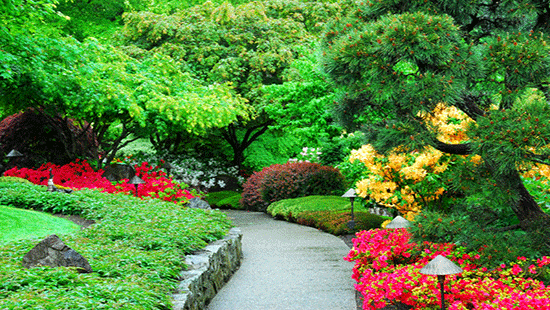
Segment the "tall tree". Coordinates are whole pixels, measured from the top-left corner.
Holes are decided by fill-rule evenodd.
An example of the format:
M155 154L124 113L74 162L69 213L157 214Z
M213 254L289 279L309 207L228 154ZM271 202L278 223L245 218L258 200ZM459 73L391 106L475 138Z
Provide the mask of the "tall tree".
M211 2L169 15L141 12L129 13L124 16L126 37L133 47L144 51L148 54L166 54L180 62L182 67L199 79L211 83L220 83L231 82L237 93L247 100L247 104L253 116L250 120L242 119L216 131L211 131L211 140L224 139L233 149L233 163L241 166L246 148L265 132L275 120L265 112L260 90L263 86L283 83L285 73L293 61L301 55L297 47L313 41L315 37L306 27L312 29L321 25L321 21L329 16L327 12L338 12L339 6L332 4L317 4L318 11L325 13L316 15L309 11L302 1L291 1L291 5L284 1L255 1L235 6L226 2L216 6ZM154 144L165 146L169 143L183 141L175 132L162 132L157 135L151 135Z
M515 213L522 228L531 231L550 226L550 217L541 210L520 179L519 170L534 164L550 164L550 150L547 146L550 135L550 112L548 86L550 74L550 48L547 44L549 5L548 1L423 1L367 1L356 4L347 18L335 20L324 38L324 66L335 82L347 88L348 97L340 102L342 114L359 112L369 106L388 112L385 121L369 125L369 133L375 147L387 150L399 145L414 149L429 145L444 152L454 154L480 154L484 160L484 169L489 173L491 181L479 186L491 187L495 195L502 195ZM470 140L459 144L448 144L438 140L435 133L422 120L421 114L432 113L438 103L453 105L468 115L475 122L468 132ZM542 95L537 100L527 96L534 92Z
M143 134L157 124L156 120L160 119L188 132L202 132L211 127L222 127L234 121L239 117L246 118L248 113L243 105L244 101L236 95L227 83L208 84L200 82L181 70L178 63L166 55L148 55L134 58L127 55L130 51L107 44L103 44L91 37L81 42L71 37L64 36L59 25L52 27L42 25L40 20L33 19L39 6L25 2L11 10L12 19L29 11L29 28L17 23L2 23L0 30L4 35L0 40L0 57L4 60L0 72L0 89L3 95L0 99L0 104L6 112L17 112L33 106L53 120L60 118L65 122L52 122L52 125L63 124L70 118L82 123L81 129L85 132L89 125L96 133L102 154L109 162L123 145L122 141L132 133ZM72 159L78 155L74 153L74 138L61 134L67 132L59 130L59 140L65 142L65 151ZM51 10L51 6L43 6L41 13L43 18L58 21L58 12Z

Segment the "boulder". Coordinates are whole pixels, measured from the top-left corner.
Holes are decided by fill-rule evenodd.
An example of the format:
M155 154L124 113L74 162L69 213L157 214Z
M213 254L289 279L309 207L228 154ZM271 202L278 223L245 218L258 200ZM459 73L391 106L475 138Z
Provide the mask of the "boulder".
M191 199L190 199L187 205L188 208L195 208L200 209L211 210L209 203L199 198L193 198Z
M63 267L76 267L79 273L90 273L93 271L87 260L81 255L63 243L57 235L50 235L40 242L23 257L22 263L25 268L28 268L40 266Z
M136 173L135 174L135 169L131 166L127 164L111 164L106 166L105 166L103 170L104 170L103 177L104 177L113 182L122 180L123 179L131 179Z

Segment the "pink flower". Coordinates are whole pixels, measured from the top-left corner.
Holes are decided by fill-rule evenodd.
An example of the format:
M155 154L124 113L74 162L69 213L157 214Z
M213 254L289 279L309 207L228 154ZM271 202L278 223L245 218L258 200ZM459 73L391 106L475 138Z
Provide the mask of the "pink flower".
M523 271L521 267L517 264L514 264L513 268L512 269L512 273L515 275L517 275Z

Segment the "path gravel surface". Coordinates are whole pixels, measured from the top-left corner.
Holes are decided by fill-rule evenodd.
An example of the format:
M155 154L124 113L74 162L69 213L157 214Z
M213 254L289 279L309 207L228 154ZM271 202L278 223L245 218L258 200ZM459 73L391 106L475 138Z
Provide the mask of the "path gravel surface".
M354 282L351 278L353 264L342 259L349 251L349 247L342 239L313 228L274 219L266 213L226 210L228 217L232 219L235 226L240 227L243 233L243 262L239 269L209 304L207 310L356 310Z

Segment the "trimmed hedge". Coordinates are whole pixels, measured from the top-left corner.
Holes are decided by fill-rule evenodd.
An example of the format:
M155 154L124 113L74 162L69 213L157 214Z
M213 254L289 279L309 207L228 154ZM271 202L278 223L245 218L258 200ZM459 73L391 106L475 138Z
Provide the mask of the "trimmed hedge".
M282 200L271 204L267 209L267 213L277 218L281 218L293 222L314 227L335 235L351 234L358 231L379 228L383 222L389 218L372 214L363 208L354 207L354 219L356 223L353 229L348 228L348 223L351 218L351 207L349 199L338 196L309 196L299 198Z
M208 243L224 236L230 228L230 222L222 212L183 208L174 204L152 199L141 200L129 195L103 193L91 190L79 190L70 194L45 192L47 187L27 184L0 183L1 203L53 212L56 208L70 210L72 214L78 214L86 218L96 220L96 224L73 234L59 236L65 243L87 258L94 272L90 274L79 274L75 269L42 267L25 269L21 266L22 257L37 243L38 239L17 241L0 246L0 309L171 309L171 295L178 283L179 272L185 268L183 257L187 254L205 247Z
M287 163L282 165L278 164L267 167L255 173L247 180L243 186L243 192L241 203L247 210L265 211L268 205L279 200L316 195L326 195L339 194L344 191L344 177L338 169L327 166L323 166L317 163L301 162L299 163Z
M240 203L241 195L239 192L231 191L220 191L218 192L214 192L208 193L204 199L210 204L212 208L229 209L244 209Z

